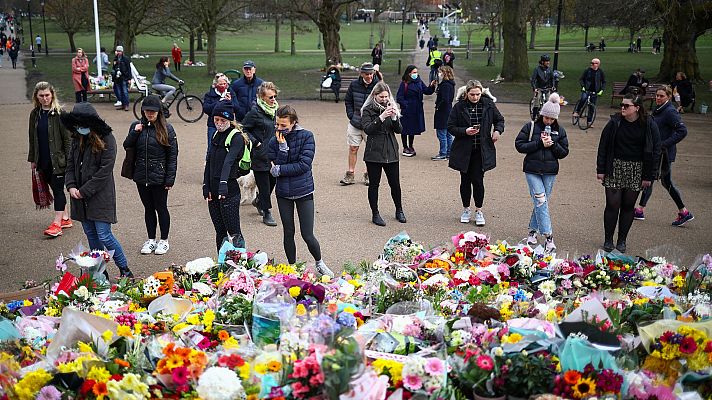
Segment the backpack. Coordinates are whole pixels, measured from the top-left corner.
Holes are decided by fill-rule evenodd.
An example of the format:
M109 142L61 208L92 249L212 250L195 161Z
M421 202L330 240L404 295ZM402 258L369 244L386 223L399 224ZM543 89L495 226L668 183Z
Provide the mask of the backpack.
M249 174L251 167L251 161L252 143L248 136L240 127L236 127L229 132L224 144L227 152L231 151L230 150L231 142L234 136L239 133L242 138L245 145L245 150L243 153L242 157L238 163L238 176L243 176ZM213 136L213 140L217 134L217 132Z

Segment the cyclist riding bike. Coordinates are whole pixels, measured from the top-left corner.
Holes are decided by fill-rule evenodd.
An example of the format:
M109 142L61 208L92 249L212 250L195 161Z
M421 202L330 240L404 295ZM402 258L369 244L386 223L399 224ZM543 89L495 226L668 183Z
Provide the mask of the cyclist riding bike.
M534 107L532 111L532 115L538 115L539 108L541 107L541 103L545 102L551 92L556 91L556 80L554 72L552 68L550 68L550 56L547 54L542 54L540 58L539 65L534 70L531 79L531 86L534 93L541 100ZM542 102L541 99L545 99Z
M161 94L161 100L164 105L174 94L177 89L173 86L166 84L166 77L171 79L181 84L185 82L172 74L169 67L170 63L169 58L164 56L160 58L159 62L156 65L156 70L152 79L152 88Z
M595 106L597 101L597 97L602 95L606 85L605 75L602 69L600 69L600 59L594 57L591 61L590 67L586 69L580 77L579 82L581 89L581 97L579 101L576 105L573 114L574 117L578 117L582 107L590 96L590 102ZM589 112L587 116L587 122L590 126L594 114L593 112Z

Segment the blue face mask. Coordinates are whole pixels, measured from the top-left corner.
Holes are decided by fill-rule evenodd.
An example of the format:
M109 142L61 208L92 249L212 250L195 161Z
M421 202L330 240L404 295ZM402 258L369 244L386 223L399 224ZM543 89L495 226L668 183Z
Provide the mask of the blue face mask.
M79 134L85 136L89 135L90 131L90 128L82 127L77 127L76 129Z
M418 74L416 73L414 73L410 75L411 79L414 80L418 78Z

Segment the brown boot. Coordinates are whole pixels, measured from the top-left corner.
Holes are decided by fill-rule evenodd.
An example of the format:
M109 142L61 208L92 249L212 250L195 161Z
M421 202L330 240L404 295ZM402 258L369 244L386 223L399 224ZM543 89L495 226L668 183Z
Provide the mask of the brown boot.
M354 172L349 172L347 171L344 177L340 182L341 185L345 186L354 184L355 182Z

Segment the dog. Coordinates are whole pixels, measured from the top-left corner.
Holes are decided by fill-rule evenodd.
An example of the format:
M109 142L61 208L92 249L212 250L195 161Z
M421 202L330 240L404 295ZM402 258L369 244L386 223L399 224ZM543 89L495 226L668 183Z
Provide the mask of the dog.
M249 174L242 176L237 179L240 188L241 194L241 198L240 205L248 204L252 204L256 200L257 196L257 188L255 179L253 171L250 171Z

